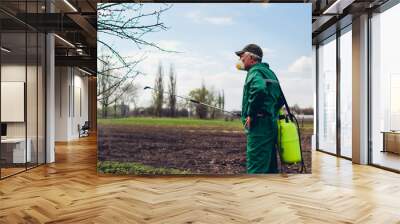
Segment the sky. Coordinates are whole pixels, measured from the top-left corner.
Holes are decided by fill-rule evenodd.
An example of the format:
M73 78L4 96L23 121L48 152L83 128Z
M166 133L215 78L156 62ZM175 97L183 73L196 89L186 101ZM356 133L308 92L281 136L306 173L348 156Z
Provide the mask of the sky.
M234 67L239 58L233 53L242 49L246 44L253 43L259 45L263 50L264 54L263 61L268 63L279 79L289 105L297 104L302 107L313 107L312 57L311 34L311 4L279 3L222 3L216 4L176 3L161 15L161 21L167 26L169 30L146 34L143 38L147 41L157 43L160 47L180 53L163 52L151 47L139 48L132 42L103 34L99 34L98 38L111 45L124 56L130 56L139 58L146 57L136 68L145 74L137 77L136 81L141 87L148 86L153 86L159 63L163 65L165 81L167 80L170 66L174 66L177 77L177 95L187 96L190 90L201 87L202 81L207 86L217 91L225 90L225 110L240 110L244 80L247 72L238 70ZM151 102L151 92L140 90L137 106L149 106ZM160 8L164 8L166 4L152 3L146 3L143 8L143 12L150 12Z

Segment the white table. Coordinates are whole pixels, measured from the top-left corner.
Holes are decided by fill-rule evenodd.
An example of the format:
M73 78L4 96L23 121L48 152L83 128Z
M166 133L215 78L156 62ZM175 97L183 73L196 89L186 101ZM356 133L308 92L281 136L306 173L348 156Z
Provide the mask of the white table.
M25 143L25 138L8 138L4 139L1 139L1 144L7 147L13 146L13 163L20 163L31 162L31 145L32 143L30 138L27 138L27 140ZM28 143L25 152L25 146L26 142Z

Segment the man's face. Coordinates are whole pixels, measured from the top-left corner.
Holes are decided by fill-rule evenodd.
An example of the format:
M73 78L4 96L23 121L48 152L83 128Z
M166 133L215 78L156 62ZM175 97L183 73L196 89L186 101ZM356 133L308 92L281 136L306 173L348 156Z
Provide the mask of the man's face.
M247 71L252 65L256 63L256 62L251 56L248 52L244 52L244 53L240 55L240 61L241 59L244 64L245 68L245 71L246 69Z

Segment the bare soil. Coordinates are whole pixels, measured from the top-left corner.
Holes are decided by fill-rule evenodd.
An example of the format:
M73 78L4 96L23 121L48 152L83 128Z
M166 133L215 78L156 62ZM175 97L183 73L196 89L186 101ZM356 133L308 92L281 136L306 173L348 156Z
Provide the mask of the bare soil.
M246 138L244 132L211 128L187 127L182 127L176 128L128 125L101 125L98 129L98 161L134 162L159 168L173 168L181 170L187 170L191 173L198 174L239 174L246 173ZM303 134L302 138L303 154L307 173L311 173L311 147L309 134ZM287 173L297 173L299 168L298 164L289 167L285 166Z

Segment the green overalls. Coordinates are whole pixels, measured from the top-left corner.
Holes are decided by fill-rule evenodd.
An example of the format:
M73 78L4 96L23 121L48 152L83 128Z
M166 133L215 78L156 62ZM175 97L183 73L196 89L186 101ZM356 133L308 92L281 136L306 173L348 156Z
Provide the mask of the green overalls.
M268 80L278 81L276 76L267 63L259 63L252 66L249 70L247 74L243 91L242 110L242 122L244 126L247 115L251 117L250 129L245 128L245 132L247 137L247 147L246 151L247 165L247 173L278 173L276 148L278 131L277 122L279 109L283 106L282 95L278 85L268 82Z

